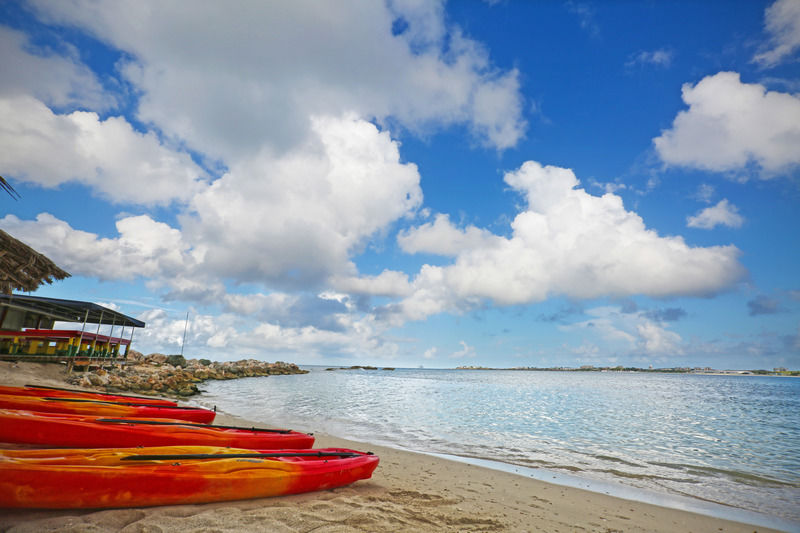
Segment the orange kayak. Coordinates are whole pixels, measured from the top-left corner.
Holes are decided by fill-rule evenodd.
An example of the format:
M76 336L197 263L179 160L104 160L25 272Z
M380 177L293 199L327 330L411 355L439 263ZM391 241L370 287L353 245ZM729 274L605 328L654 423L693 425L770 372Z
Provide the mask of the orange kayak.
M271 451L195 446L172 446L147 448L95 449L0 450L0 508L70 508L77 509L110 508L203 503L267 497L335 488L371 477L379 461L378 456L346 449L291 450Z
M50 448L65 447L99 448L120 447L186 445L223 446L254 449L311 448L315 442L312 435L285 429L267 429L209 425L177 420L159 419L93 417L87 416L0 409L0 442L7 443L43 446Z
M203 423L211 423L216 415L214 411L197 407L162 406L124 402L94 401L96 400L68 398L41 398L0 394L0 409L13 409L30 411L75 414L87 416L127 417L146 418L168 418Z
M172 406L178 406L177 402L167 399L152 397L145 397L129 395L88 391L31 385L25 385L24 387L0 386L0 394L7 395L40 397L41 398L55 398L88 399L100 401L128 402L133 403Z

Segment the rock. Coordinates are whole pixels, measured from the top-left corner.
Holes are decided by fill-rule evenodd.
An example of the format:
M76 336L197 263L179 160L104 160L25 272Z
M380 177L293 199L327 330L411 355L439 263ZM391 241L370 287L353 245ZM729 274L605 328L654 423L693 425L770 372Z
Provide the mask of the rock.
M166 358L166 362L171 365L176 367L179 366L183 367L187 366L187 362L183 355L171 355Z
M108 380L106 376L102 376L95 373L90 373L87 377L92 386L102 386L107 384Z
M307 373L295 364L282 362L269 363L252 359L222 362L213 362L206 360L187 360L181 356L167 356L163 354L151 354L137 358L137 362L123 366L119 365L106 369L99 369L69 376L67 382L86 388L94 388L106 390L169 394L174 396L187 397L200 392L196 384L209 379L234 379L246 377Z

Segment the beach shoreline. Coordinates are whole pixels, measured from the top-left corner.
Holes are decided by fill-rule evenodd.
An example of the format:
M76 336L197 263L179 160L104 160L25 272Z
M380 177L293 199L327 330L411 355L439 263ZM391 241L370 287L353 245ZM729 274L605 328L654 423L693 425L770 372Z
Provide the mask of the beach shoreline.
M316 433L316 447L341 447L375 452L382 460L372 478L344 488L285 497L196 505L93 511L0 511L0 531L16 532L65 531L261 531L291 532L300 531L497 531L690 532L717 531L742 533L782 531L693 512L618 497L532 478L525 475L443 457L369 444ZM1 363L0 368L0 385L21 385L29 383L63 387L63 369L51 365ZM220 412L215 422L222 425L266 426Z

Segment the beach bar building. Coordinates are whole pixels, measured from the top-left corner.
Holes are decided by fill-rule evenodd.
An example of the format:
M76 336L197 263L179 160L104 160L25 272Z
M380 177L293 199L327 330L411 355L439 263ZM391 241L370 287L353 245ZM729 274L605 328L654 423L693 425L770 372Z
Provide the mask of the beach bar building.
M58 361L72 364L97 364L125 361L133 338L134 329L144 327L145 323L103 306L88 302L12 294L0 294L0 360ZM66 322L74 325L68 329L53 329L56 322ZM110 326L106 334L100 334L101 326Z
M145 323L103 306L88 302L39 297L12 293L16 291L34 291L42 284L71 277L69 273L63 270L47 257L0 229L0 360L22 360L67 362L70 369L76 364L86 365L125 361L133 338L134 328L144 327ZM56 322L64 322L73 325L65 329L54 329ZM101 326L110 326L106 334L100 334Z

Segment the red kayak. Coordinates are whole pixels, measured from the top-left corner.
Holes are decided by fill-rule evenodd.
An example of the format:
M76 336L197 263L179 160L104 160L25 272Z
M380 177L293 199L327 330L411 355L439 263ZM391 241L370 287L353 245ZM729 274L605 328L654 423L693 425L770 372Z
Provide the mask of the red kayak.
M160 398L96 392L62 388L50 387L31 385L26 385L23 387L0 386L0 394L6 395L27 396L46 398L88 399L100 401L127 402L143 404L171 406L178 406L176 401Z
M377 456L351 450L337 449L267 451L195 446L172 446L151 448L97 449L0 450L0 508L67 508L80 509L134 507L203 503L267 497L340 487L371 476L379 461Z
M149 446L192 445L215 446L254 449L303 449L312 447L315 439L312 435L284 429L265 429L207 425L175 420L157 419L89 417L85 416L0 409L0 442L7 443L45 446L49 448L68 447L101 448Z
M202 423L211 423L216 415L214 411L197 407L161 406L123 402L96 401L84 399L64 398L41 398L0 394L0 409L13 409L30 411L74 414L88 416L125 417L144 418L167 418Z

